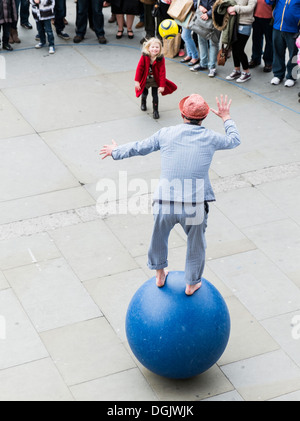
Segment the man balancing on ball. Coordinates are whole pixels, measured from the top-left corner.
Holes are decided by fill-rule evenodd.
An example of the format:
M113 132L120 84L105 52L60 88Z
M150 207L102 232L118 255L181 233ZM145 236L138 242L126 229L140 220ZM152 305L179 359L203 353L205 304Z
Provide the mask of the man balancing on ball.
M183 120L183 124L162 129L150 137L140 142L134 142L119 146L113 141L112 145L105 145L100 152L103 158L110 156L115 160L119 160L135 156L148 154L159 150L161 154L161 175L159 184L153 198L154 220L154 228L148 255L148 264L149 268L156 271L156 283L158 287L163 287L166 281L168 272L164 269L168 268L168 240L170 232L177 223L182 226L187 236L187 249L185 273L186 288L185 293L190 296L201 287L201 280L205 264L205 253L206 247L205 234L209 209L208 202L215 201L214 193L209 178L209 170L215 150L230 149L240 146L240 136L236 126L230 116L231 101L221 95L220 99L216 98L218 110L210 110L224 121L225 135L209 130L202 126L203 121L209 113L210 109L208 105L200 95L194 94L181 100L179 106Z

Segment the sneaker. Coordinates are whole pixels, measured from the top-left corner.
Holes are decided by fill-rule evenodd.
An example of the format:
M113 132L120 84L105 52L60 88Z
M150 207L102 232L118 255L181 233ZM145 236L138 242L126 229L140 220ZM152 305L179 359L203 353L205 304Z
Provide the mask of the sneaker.
M59 32L61 33L57 33L57 36L61 38L62 39L66 40L70 40L70 37L67 33L63 32Z
M21 26L26 29L30 30L33 29L32 25L28 22L26 23L22 23Z
M216 69L215 68L211 68L209 71L208 76L212 78L216 76Z
M236 80L237 83L242 83L247 81L251 79L251 73L242 72L242 75L237 79Z
M50 46L49 49L49 54L54 54L55 52L55 47L54 46Z
M241 76L241 72L239 71L233 70L231 74L226 77L226 80L234 80L240 77Z
M195 72L197 72L203 70L207 70L207 67L204 67L199 64L196 65L190 68L190 71Z
M293 87L295 85L295 81L292 79L287 79L284 85L286 87Z
M273 85L279 85L281 83L282 79L277 78L279 77L274 77L271 81L270 83Z
M40 49L44 47L46 45L40 42L39 43L35 45L36 50L37 49Z

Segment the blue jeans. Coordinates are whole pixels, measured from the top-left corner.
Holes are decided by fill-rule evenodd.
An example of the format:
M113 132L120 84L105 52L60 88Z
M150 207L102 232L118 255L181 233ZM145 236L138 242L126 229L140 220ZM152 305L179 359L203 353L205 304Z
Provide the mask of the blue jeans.
M182 39L184 40L186 49L187 55L193 59L198 59L199 57L198 49L197 49L196 45L192 36L191 30L190 30L186 28L182 28Z
M102 10L103 10L103 0L78 0L76 8L76 35L84 37L86 33L88 19L89 9L90 6L93 20L93 28L95 32L97 37L103 36L105 35L104 26L104 18Z
M204 211L204 205L198 205L199 214L197 223L190 224L193 218L189 209L182 204L164 204L154 203L154 228L148 255L148 267L153 270L165 269L168 265L168 241L170 233L174 226L178 223L182 226L187 236L187 247L185 271L185 282L189 285L194 285L200 282L203 274L205 265L206 245L205 235L207 223L208 212Z
M273 60L273 72L274 76L282 80L285 76L286 72L286 79L295 79L292 74L294 69L297 65L297 61L292 59L297 55L298 50L295 43L295 34L280 31L273 28L273 51L274 55ZM289 59L286 65L285 61L286 49L288 49Z
M42 20L37 22L37 28L39 35L41 44L46 44L46 35L47 35L49 46L49 47L54 46L54 37L51 24L51 19L46 19L48 20Z
M200 51L200 65L203 67L211 69L216 68L217 57L219 49L219 44L215 43L211 40L207 40L200 36L198 36L199 47Z

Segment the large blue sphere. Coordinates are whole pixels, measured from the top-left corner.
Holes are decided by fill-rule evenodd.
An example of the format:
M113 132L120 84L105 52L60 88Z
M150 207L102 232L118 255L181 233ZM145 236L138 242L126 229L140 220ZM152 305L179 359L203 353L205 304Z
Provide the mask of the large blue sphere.
M186 296L185 289L184 272L170 272L164 288L157 288L154 277L142 285L131 300L126 317L126 333L129 344L136 358L147 368L154 373L168 378L181 379L193 377L206 371L217 362L225 350L230 336L230 316L226 303L216 288L205 279L202 279L202 287L191 296Z

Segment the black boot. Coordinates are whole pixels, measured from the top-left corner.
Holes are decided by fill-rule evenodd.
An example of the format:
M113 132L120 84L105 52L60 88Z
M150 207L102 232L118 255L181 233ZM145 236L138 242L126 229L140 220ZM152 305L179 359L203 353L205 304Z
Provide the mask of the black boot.
M153 103L153 118L155 119L159 119L160 117L158 110L158 103Z
M147 107L146 103L147 99L147 96L142 95L141 102L141 110L143 111L147 111Z

